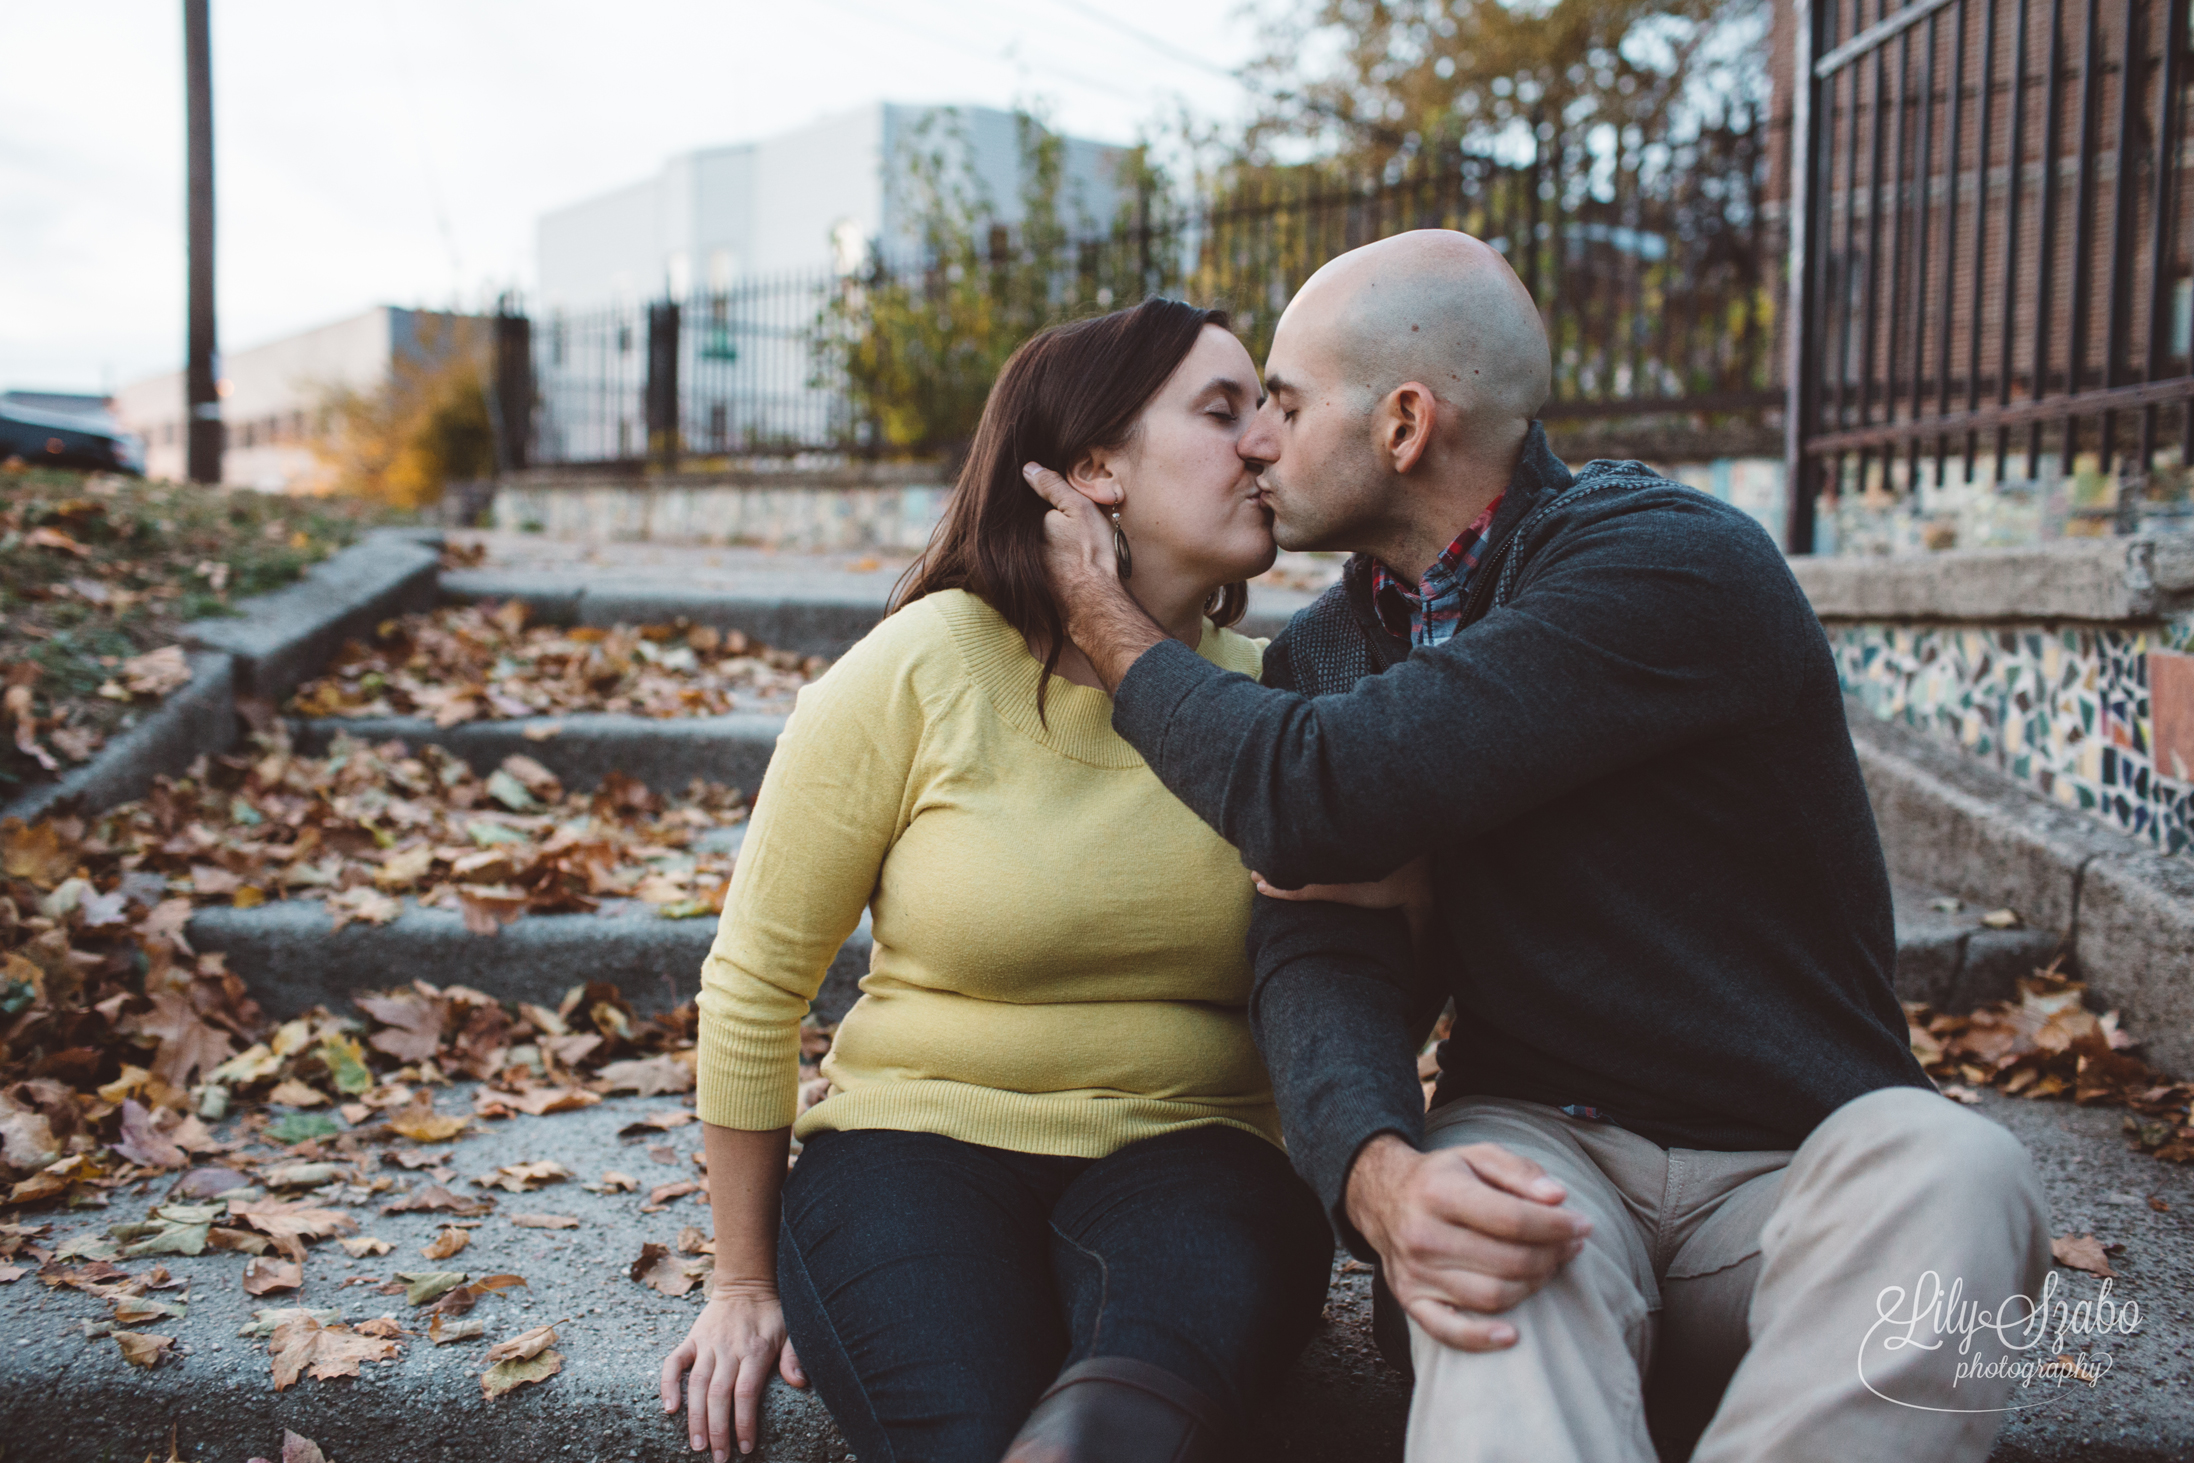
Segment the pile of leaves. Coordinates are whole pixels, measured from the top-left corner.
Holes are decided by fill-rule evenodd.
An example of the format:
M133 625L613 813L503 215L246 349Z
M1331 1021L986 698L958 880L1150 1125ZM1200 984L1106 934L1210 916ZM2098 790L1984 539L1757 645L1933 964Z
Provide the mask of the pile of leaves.
M379 626L372 645L349 641L324 675L298 689L289 705L294 714L312 717L422 716L444 728L473 720L529 718L579 712L607 712L658 718L722 715L735 710L785 711L798 687L827 668L827 660L769 648L741 633L685 622L605 629L534 623L526 603L513 601L447 607L389 620Z
M229 613L232 600L278 588L376 524L402 521L402 515L349 499L300 498L97 474L0 467L0 672L9 737L0 744L0 803L93 757L105 741L189 679L179 633L188 620Z
M473 933L490 935L529 912L590 912L612 899L638 900L673 918L719 912L734 857L692 847L699 834L744 820L747 799L739 789L696 780L681 797L661 797L633 778L613 773L591 793L569 792L539 761L515 754L486 776L432 744L413 754L401 740L374 745L339 735L323 758L293 753L280 720L270 720L250 752L202 761L192 777L159 780L149 795L90 820L59 816L32 826L0 825L10 860L41 871L87 869L81 897L103 908L102 900L138 898L250 907L279 898L323 900L336 930L353 920L379 924L398 917L407 894L425 906L457 909Z
M1965 1015L1938 1014L1923 1004L1905 1004L1913 1053L1948 1096L1973 1102L1980 1087L2035 1099L2069 1098L2079 1104L2127 1108L2123 1127L2141 1151L2174 1163L2194 1162L2194 1084L2176 1082L2130 1054L2136 1041L2119 1027L2116 1011L2098 1014L2086 1009L2084 985L2061 977L2052 967L2019 982L2017 999L1992 1003Z

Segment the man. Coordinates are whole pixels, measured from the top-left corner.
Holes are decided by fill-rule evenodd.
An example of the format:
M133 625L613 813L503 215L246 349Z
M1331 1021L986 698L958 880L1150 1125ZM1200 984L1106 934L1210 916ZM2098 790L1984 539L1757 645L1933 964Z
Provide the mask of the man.
M1889 887L1824 634L1771 540L1743 514L1625 461L1567 471L1533 419L1550 390L1549 348L1530 297L1496 251L1462 234L1428 230L1341 256L1308 282L1276 327L1263 402L1244 439L1283 548L1357 550L1343 578L1269 648L1266 686L1217 670L1143 616L1116 576L1107 519L1054 474L1030 467L1047 514L1047 562L1073 638L1115 696L1114 726L1277 889L1384 879L1420 859L1434 908L1417 949L1399 913L1326 900L1260 900L1250 939L1258 981L1252 1012L1296 1161L1351 1251L1372 1257L1406 1313L1416 1384L1408 1434L1410 1459L1647 1460L1697 1444L1696 1459L1984 1459L2012 1383L1959 1375L1958 1363L2037 1344L2011 1324L2049 1267L2046 1205L2029 1157L2008 1132L1937 1095L1911 1055L1895 994ZM1413 1058L1428 1013L1412 974L1423 968L1455 1003L1434 1109L1425 1115ZM1938 1346L1935 1283L2008 1324ZM1392 903L1363 889L1310 891Z

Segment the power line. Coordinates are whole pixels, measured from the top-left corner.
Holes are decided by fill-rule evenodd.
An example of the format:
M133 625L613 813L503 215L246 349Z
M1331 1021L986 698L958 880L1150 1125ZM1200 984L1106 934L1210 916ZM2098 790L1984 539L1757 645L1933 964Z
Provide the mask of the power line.
M995 64L1010 65L1015 64L1003 50L995 52L984 50L933 28L914 24L888 12L878 13L845 0L829 0L836 8L867 22L885 24L930 43L972 58ZM1135 92L1045 61L1041 66L1044 71L1085 87L1132 100L1140 99Z
M1177 61L1225 78L1246 86L1251 85L1238 70L1220 65L1128 23L1083 0L1053 0L1056 4L1128 37L1157 52Z

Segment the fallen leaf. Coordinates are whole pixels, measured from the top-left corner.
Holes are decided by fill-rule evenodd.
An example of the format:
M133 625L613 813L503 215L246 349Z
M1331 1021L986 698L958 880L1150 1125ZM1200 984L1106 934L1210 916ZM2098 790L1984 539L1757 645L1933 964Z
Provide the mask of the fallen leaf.
M510 1192L526 1192L575 1177L561 1162L545 1160L499 1167L491 1173L472 1180L477 1186L500 1187Z
M619 1130L619 1138L630 1139L646 1136L650 1131L669 1131L698 1120L696 1114L688 1110L674 1109L652 1113L636 1122L627 1125Z
M2020 916L2015 910L2008 908L2000 908L1984 914L1981 918L1981 922L1985 927L1995 930L2005 930L2019 927L2022 922Z
M269 1124L265 1131L269 1137L280 1143L291 1144L332 1136L341 1131L340 1125L330 1115L313 1113L298 1113L286 1115ZM323 1103L328 1100L313 1091L312 1096ZM278 1100L271 1093L269 1101Z
M355 1259L390 1253L393 1247L389 1241L373 1236L363 1236L355 1238L346 1238L338 1241L342 1248Z
M628 1271L629 1278L650 1287L667 1296L678 1297L689 1293L713 1267L709 1260L681 1261L673 1257L667 1247L659 1243L647 1242L643 1246L641 1254Z
M494 936L505 926L516 922L526 912L527 898L523 893L487 886L467 884L455 886L459 909L468 932L480 936Z
M561 1353L554 1350L544 1350L531 1357L497 1363L482 1375L483 1395L490 1399L502 1396L521 1385L543 1381L561 1370L563 1359Z
M681 1228L677 1241L677 1247L680 1252L691 1255L707 1254L713 1256L715 1252L715 1242L708 1232L697 1226L688 1225Z
M131 1365L148 1368L156 1366L169 1352L176 1342L175 1336L114 1330L111 1334L118 1344L123 1359Z
M392 1338L408 1334L393 1316L384 1316L360 1323L355 1327L359 1334L383 1338Z
M474 1092L475 1111L482 1115L494 1115L497 1109L524 1112L535 1117L584 1108L602 1101L599 1094L579 1088L537 1087L521 1092L508 1092L481 1088Z
M397 1343L389 1339L364 1336L340 1324L324 1325L307 1312L295 1311L276 1326L268 1346L275 1390L283 1391L306 1375L319 1380L358 1376L360 1362L391 1359L398 1354Z
M395 1278L404 1285L405 1302L414 1307L428 1304L468 1281L469 1277L465 1272L436 1271L432 1272L399 1272Z
M424 1257L438 1261L452 1257L466 1248L472 1238L468 1230L446 1227L427 1245L423 1247L421 1252Z
M513 1274L499 1274L484 1277L448 1291L433 1307L433 1312L450 1316L461 1315L468 1311L483 1297L516 1286L523 1286L528 1283L520 1276Z
M303 1281L303 1266L293 1262L256 1257L247 1262L242 1277L242 1288L248 1293L255 1296L300 1288Z
M304 1082L291 1078L281 1082L268 1093L267 1101L278 1105L298 1107L312 1107L327 1104L332 1100L324 1093ZM315 1115L326 1125L324 1130L315 1129L308 1136L323 1136L340 1130L333 1119L323 1115ZM287 1142L302 1141L301 1139L281 1138Z
M280 1463L327 1463L324 1453L318 1444L296 1433L285 1429Z
M189 1156L158 1127L153 1113L133 1099L126 1099L122 1105L120 1138L113 1146L116 1152L133 1162L152 1168L181 1168L187 1165Z
M208 1247L216 1251L239 1252L255 1255L265 1254L271 1246L269 1236L248 1230L214 1225L208 1232ZM353 1241L342 1241L347 1248Z
M657 1212L672 1201L690 1194L705 1193L705 1185L694 1181L679 1181L658 1186L651 1190L646 1204L642 1206L642 1212Z
M120 667L122 684L133 694L163 697L189 683L193 676L184 651L181 646L168 646L123 660Z
M340 1210L312 1206L300 1201L266 1199L254 1201L229 1200L228 1211L232 1218L240 1218L253 1228L274 1237L322 1238L355 1232L358 1226L355 1218Z
M510 1215L510 1223L516 1227L540 1229L573 1229L579 1227L580 1221L577 1217L545 1213L526 1213Z
M403 909L402 903L378 889L367 885L360 885L328 896L324 903L331 916L332 931L340 931L353 922L376 926L386 925L401 916Z
M452 1213L461 1216L483 1215L492 1211L497 1203L492 1197L459 1196L441 1185L426 1185L398 1201L383 1208L383 1214L432 1211Z
M2092 1234L2077 1236L2062 1236L2053 1238L2051 1242L2052 1255L2056 1262L2065 1266L2104 1277L2114 1278L2117 1274L2110 1266L2103 1244Z
M635 1177L616 1170L606 1170L595 1183L584 1184L580 1187L590 1192L600 1193L619 1192L635 1192L640 1184Z
M438 1346L481 1338L486 1330L484 1321L477 1319L457 1321L446 1321L445 1315L437 1313L432 1315L427 1333L431 1342Z
M555 1326L563 1323L559 1322L535 1327L494 1345L483 1355L483 1360L491 1365L509 1360L522 1360L535 1356L559 1340Z
M605 1064L596 1077L604 1091L630 1090L642 1096L691 1091L695 1084L695 1069L672 1052L650 1058L621 1061Z

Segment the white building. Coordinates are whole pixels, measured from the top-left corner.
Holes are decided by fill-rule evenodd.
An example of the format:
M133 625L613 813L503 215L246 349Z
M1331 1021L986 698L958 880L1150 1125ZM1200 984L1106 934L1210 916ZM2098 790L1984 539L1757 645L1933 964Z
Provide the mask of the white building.
M1022 151L1015 115L982 106L935 107L876 102L773 138L674 156L652 178L543 215L536 229L540 303L546 313L671 296L682 300L698 289L722 290L745 278L853 267L877 244L896 257L916 244L907 174L910 157L937 151L960 152L969 174L1005 223L1020 214ZM1063 157L1065 223L1100 229L1111 224L1118 203L1113 174L1124 150L1084 139L1066 138Z
M387 380L396 360L438 354L457 333L456 322L470 317L382 306L352 318L220 357L218 389L226 435L223 482L273 491L316 491L331 485L333 471L312 450L320 410L331 391L371 392ZM147 476L180 479L187 473L185 374L177 370L123 386L111 400L121 425L144 438Z

